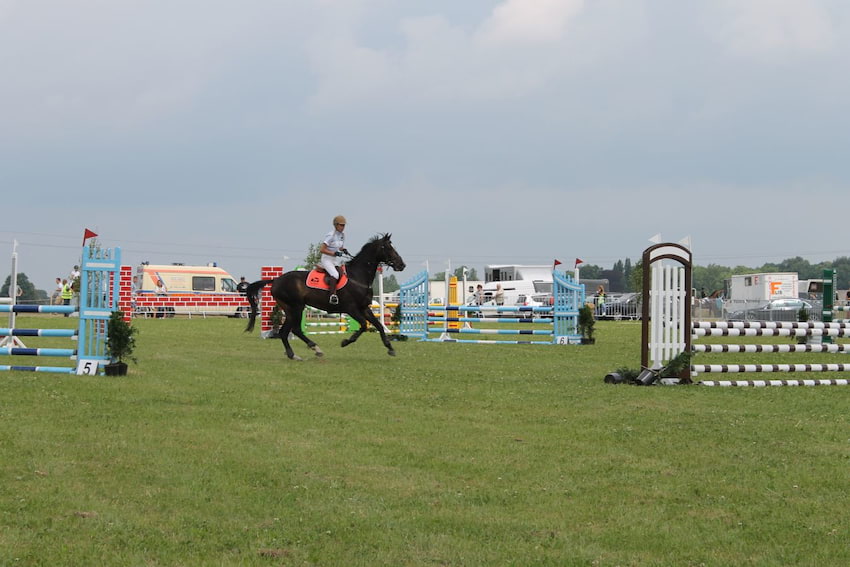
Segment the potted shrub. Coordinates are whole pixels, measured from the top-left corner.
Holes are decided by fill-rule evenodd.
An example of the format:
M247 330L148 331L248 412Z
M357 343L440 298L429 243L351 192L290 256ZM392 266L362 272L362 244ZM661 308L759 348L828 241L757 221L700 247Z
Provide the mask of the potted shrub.
M578 331L581 335L581 344L594 344L595 340L593 337L595 321L593 310L590 305L586 304L579 308L577 325L578 327Z
M139 329L132 326L124 320L123 311L117 310L112 312L109 321L107 330L106 351L110 358L110 363L103 367L107 376L123 376L127 374L127 364L123 361L127 359L136 362L133 352L135 348L135 335Z
M667 364L661 371L660 378L678 378L680 384L688 384L692 383L690 376L690 365L692 354L684 351L679 353L671 360Z
M691 357L691 353L685 352L680 352L663 367L655 369L646 368L639 370L626 367L622 367L606 375L604 379L604 383L615 384L626 383L636 385L652 385L661 379L676 379L678 384L691 384L692 381L689 374Z
M276 303L271 313L270 317L270 321L272 328L269 338L279 338L279 331L282 324L284 316L282 311Z
M822 336L818 335L803 335L795 337L797 344L822 344ZM801 307L797 314L797 318L798 322L808 322L810 318L809 313L805 307Z

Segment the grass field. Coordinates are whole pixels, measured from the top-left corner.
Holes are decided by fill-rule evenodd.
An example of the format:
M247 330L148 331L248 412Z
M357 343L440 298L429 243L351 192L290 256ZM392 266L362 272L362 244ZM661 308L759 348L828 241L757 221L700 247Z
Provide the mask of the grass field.
M242 333L244 319L138 320L138 359L127 378L85 377L10 372L0 373L0 565L317 565L321 566L608 565L850 565L850 428L848 424L849 387L771 388L640 387L603 384L604 374L618 367L639 365L639 322L599 322L596 346L492 346L399 342L393 359L371 332L343 350L336 336L317 337L327 356L298 363L285 360L280 343ZM19 327L72 324L67 318L19 317Z

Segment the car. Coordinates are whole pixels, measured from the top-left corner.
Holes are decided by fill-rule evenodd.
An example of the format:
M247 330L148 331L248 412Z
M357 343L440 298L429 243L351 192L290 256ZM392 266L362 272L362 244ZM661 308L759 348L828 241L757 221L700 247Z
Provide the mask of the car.
M811 319L820 320L820 314L818 308L811 302L795 298L784 298L782 299L774 299L759 307L750 309L738 310L729 313L727 319L734 321L799 321L799 311L804 308Z
M629 292L627 293L606 295L604 307L597 310L597 318L601 319L616 320L636 320L641 318L641 294L637 293ZM589 298L590 302L596 304L596 296L594 295Z
M544 304L538 297L534 295L520 294L517 298L515 305L518 306L529 306L534 307L543 306Z

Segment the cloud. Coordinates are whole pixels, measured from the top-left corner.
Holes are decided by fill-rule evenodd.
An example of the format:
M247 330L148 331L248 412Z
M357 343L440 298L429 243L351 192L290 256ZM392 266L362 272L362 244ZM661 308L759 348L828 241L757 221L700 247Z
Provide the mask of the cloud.
M837 33L834 22L835 12L843 11L828 2L816 0L726 0L718 6L725 21L713 32L717 39L731 51L737 54L756 57L824 52L835 45Z
M566 32L570 22L581 13L584 7L584 0L540 0L530 2L526 0L507 0L497 6L478 32L478 39L485 44L495 45L508 44L529 44L555 42L561 39Z
M56 135L58 123L78 136L79 130L124 131L147 128L178 115L191 113L202 99L216 96L217 81L239 63L251 65L259 55L269 60L268 52L290 54L290 46L304 36L297 23L308 9L287 2L285 6L269 6L249 0L236 9L227 3L192 0L165 2L159 0L110 2L100 0L0 2L0 76L4 77L4 87L0 91L0 120L7 128L12 125L36 138L45 133Z
M349 105L406 104L412 101L431 103L451 102L460 104L478 101L509 100L540 90L565 63L581 52L563 48L569 24L584 10L584 0L544 0L532 2L506 0L480 19L466 26L454 22L444 15L436 14L403 17L391 23L399 41L381 46L365 46L358 36L360 12L347 14L351 19L345 24L339 14L325 23L326 29L310 42L309 50L312 68L317 79L317 88L310 102L314 110Z

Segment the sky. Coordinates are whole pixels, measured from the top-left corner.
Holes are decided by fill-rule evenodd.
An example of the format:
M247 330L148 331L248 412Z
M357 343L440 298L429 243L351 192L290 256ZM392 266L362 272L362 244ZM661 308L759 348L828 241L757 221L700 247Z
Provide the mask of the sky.
M258 279L260 265L295 267L329 230L335 214L347 216L347 246L354 251L375 234L388 233L409 267L395 277L402 283L426 267L433 273L462 265L563 263L571 269L575 258L609 269L619 259L637 260L655 233L672 243L689 237L696 265L755 266L797 256L816 262L850 254L847 226L850 173L850 2L835 0L315 0L0 0L0 276L5 280L15 240L20 271L46 291L78 261L84 228L98 232L101 245L121 247L123 263L217 263L238 278Z

